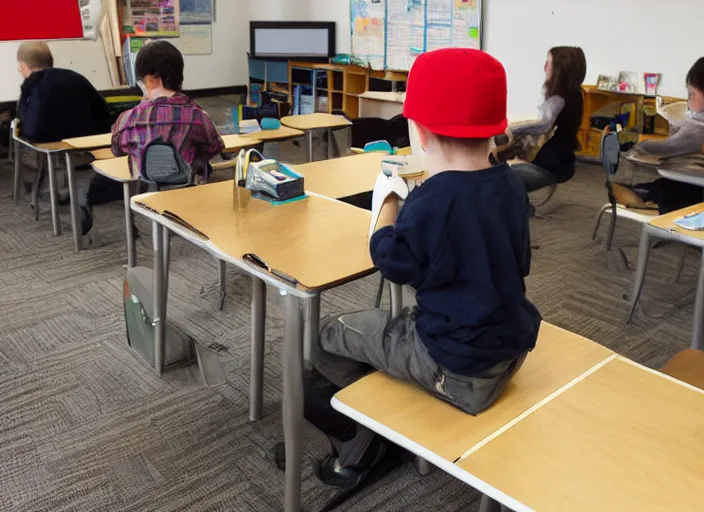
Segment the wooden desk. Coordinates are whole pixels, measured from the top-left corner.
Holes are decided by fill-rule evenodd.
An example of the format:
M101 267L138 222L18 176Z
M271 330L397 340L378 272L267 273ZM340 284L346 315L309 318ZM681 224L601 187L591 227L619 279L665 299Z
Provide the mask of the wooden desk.
M296 171L305 177L305 190L336 199L345 198L373 190L375 182L381 171L381 162L385 154L379 153L365 153L346 157L301 165L295 167Z
M234 152L244 148L256 146L262 143L262 139L259 137L254 137L235 134L230 134L228 135L223 135L222 138L225 145L224 152ZM255 134L250 135L257 135L264 132L258 132Z
M704 428L704 394L699 390L620 358L610 362L516 424L458 463L461 469L514 499L524 506L521 510L552 511L630 511L701 510L704 491L704 444L701 439Z
M53 232L54 236L60 236L62 231L58 208L58 187L56 181L55 156L67 152L72 148L64 142L32 143L20 137L17 121L15 121L11 135L13 140L15 153L13 193L14 202L18 205L22 189L22 165L19 147L24 146L31 150L45 155L47 162L47 172L49 179L51 212ZM33 190L32 200L35 211L35 220L39 220L39 209L38 190ZM72 199L75 195L71 186L73 176L72 169L66 169L69 180L69 192ZM78 249L80 241L75 243Z
M298 130L284 126L282 126L278 129L274 130L264 130L244 135L238 136L247 139L254 139L260 141L258 143L275 141L292 138L300 137L304 135L303 131Z
M308 114L285 117L281 119L282 124L289 127L305 131L308 141L309 162L313 162L313 130L320 129L326 129L328 138L328 159L333 159L332 148L332 128L343 128L351 126L350 122L341 116L323 113L314 113Z
M283 420L286 451L286 470L285 511L299 512L301 508L301 432L303 416L303 360L306 347L310 347L319 329L320 293L324 290L369 274L374 270L369 254L367 235L371 213L328 198L313 195L303 200L276 206L261 200L253 199L247 189L234 189L232 180L198 187L137 196L132 199L132 208L153 221L154 275L154 315L161 320L156 324L155 343L155 366L158 374L163 370L166 320L168 233L173 232L209 252L219 259L236 266L252 276L252 358L250 383L250 419L257 420L262 415L264 339L266 309L266 284L273 286L284 296L283 383ZM300 285L243 260L245 253L255 253L274 269L295 279ZM301 301L306 301L306 329L304 334Z
M111 148L103 148L101 149L93 150L89 153L97 160L102 160L115 158Z
M351 126L352 123L342 116L335 115L324 113L314 113L292 116L288 116L281 119L282 124L291 128L305 131L326 128L337 128Z
M494 406L477 416L472 416L430 395L426 391L378 372L366 377L337 393L333 400L333 407L378 433L382 424L391 441L417 453L418 446L452 464L466 452L509 423L611 355L611 351L584 338L544 322L541 328L536 348L528 356L523 366L508 385L504 394Z
M239 194L234 193L233 180L223 182L135 197L135 203L178 220L204 236L230 258L241 259L244 254L255 253L273 268L295 278L306 289L324 289L334 286L342 280L352 280L372 272L374 268L368 250L367 232L371 213L331 199L313 195L305 199L282 205L273 205L267 201L251 199L249 190L238 188Z
M112 134L110 133L90 136L65 139L62 142L69 145L72 149L81 150L92 150L111 146L112 142Z
M628 318L629 323L632 318L641 293L647 270L652 238L682 243L686 245L704 249L704 231L688 230L676 225L675 221L687 215L704 211L704 203L695 205L662 215L657 216L643 227L640 240L637 267L635 275ZM700 276L698 280L694 309L694 314L691 343L691 348L700 350L704 349L704 250L700 262Z
M359 117L375 117L389 120L398 115L403 114L403 104L405 101L405 93L383 92L378 92L368 91L358 95L359 101Z
M638 144L645 141L656 140L664 140L668 138L668 136L667 135L657 134L639 134L638 140Z

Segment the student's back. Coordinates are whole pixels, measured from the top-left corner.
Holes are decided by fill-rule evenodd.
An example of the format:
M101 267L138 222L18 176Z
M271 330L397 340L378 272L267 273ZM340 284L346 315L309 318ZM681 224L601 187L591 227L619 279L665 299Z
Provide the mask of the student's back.
M34 71L24 82L19 105L20 131L22 137L37 143L58 141L67 138L84 136L110 132L110 114L107 104L94 87L85 77L71 70L54 68Z
M410 194L394 228L385 228L389 233L395 228L394 243L381 243L385 234L383 230L372 239L371 251L376 265L385 276L394 282L410 284L415 289L418 306L415 327L433 359L449 370L462 375L478 375L501 361L512 358L534 346L540 321L539 313L526 297L523 279L530 271L529 205L523 184L507 164L474 172L446 171L435 175ZM410 251L405 251L397 245L407 245Z

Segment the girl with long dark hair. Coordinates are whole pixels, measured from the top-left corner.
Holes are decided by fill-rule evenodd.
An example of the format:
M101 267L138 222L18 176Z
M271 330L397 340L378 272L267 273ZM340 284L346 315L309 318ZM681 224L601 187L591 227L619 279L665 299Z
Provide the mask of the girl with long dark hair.
M584 103L581 87L586 75L586 59L583 50L578 47L559 46L549 50L544 69L546 77L543 89L544 101L540 108L540 120L534 123L523 124L513 129L509 137L527 133L539 135L555 129L555 133L542 148L531 163L517 163L511 166L520 175L528 193L551 185L568 181L575 173L575 152L579 149L578 132L582 122Z

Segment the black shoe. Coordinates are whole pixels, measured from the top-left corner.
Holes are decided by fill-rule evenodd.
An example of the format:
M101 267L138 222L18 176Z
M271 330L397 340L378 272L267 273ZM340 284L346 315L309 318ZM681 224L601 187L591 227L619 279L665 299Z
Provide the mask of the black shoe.
M89 207L84 206L80 206L81 219L81 223L82 235L88 234L91 230L93 226L93 217Z
M387 449L387 443L381 438L376 436L370 445L359 464L354 466L342 467L339 463L337 455L333 452L315 464L315 472L318 477L324 484L343 489L348 489L355 488L361 485L370 473L383 458Z

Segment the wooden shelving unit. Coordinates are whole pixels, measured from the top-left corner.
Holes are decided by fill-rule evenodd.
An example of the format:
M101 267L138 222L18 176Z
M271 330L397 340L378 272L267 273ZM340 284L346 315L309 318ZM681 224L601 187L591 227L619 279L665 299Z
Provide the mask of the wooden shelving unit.
M306 98L303 104L307 106L312 105L315 112L341 112L353 119L358 117L359 107L359 100L358 95L368 91L391 91L405 88L407 73L376 71L353 65L320 64L297 61L288 61L289 103L293 104L295 88L299 86L303 88L302 94L313 99Z

